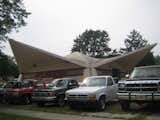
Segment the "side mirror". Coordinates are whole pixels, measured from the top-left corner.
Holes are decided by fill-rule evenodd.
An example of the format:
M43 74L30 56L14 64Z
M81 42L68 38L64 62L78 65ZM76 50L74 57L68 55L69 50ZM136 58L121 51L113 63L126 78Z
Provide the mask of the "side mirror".
M129 76L131 75L127 74L126 73L125 78L129 78Z
M113 79L115 83L118 83L119 79L118 77L114 77Z
M72 84L71 82L67 85L72 86L73 86L73 82Z
M69 83L68 86L69 89L74 88L77 86L73 83Z

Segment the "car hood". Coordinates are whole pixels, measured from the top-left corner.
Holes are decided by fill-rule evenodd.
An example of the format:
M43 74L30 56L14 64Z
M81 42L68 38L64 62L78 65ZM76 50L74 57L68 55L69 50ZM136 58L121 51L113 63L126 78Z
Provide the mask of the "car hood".
M69 90L65 93L72 94L89 94L94 93L99 90L104 88L106 87L78 87L80 88L71 89L73 90Z
M44 88L38 89L34 89L34 92L44 92L55 91L63 89L64 89L66 88L58 87L54 87L52 88Z
M148 79L146 80L134 80L120 81L119 83L132 84L141 84L145 83L145 84L158 83L156 84L160 83L160 80L152 80Z

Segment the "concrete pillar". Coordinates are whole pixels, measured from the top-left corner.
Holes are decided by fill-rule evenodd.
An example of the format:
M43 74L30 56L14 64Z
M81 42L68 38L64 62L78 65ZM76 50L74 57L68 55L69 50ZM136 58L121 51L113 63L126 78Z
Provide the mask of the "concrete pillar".
M83 78L92 76L96 76L97 74L97 72L95 68L86 68L85 70L84 68L83 74Z

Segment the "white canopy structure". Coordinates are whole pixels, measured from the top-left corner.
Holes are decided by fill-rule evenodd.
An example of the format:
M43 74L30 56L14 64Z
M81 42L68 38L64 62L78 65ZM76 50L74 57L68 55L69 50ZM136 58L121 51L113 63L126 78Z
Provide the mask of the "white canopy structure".
M108 74L112 75L112 70L118 70L118 72L123 73L124 73L130 70L148 53L156 44L152 45L149 45L143 48L134 51L127 54L115 57L101 59L90 57L86 55L76 52L73 53L64 57L36 48L14 40L9 40L10 44L14 54L16 60L23 79L27 78L28 79L36 79L49 78L70 77L74 77L80 80L84 78L85 77L95 75L103 75Z

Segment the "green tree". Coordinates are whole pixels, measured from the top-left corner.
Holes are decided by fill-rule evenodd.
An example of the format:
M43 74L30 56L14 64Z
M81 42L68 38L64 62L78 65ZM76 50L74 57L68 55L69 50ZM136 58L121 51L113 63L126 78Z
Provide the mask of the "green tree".
M160 56L158 55L156 56L155 57L155 63L156 65L160 65Z
M73 48L70 50L73 52L80 52L84 54L88 55L92 57L100 57L107 56L111 50L111 48L109 48L108 43L110 40L109 35L106 31L102 30L104 31L96 30L87 30L84 32L75 39L74 42Z
M19 71L16 63L15 63L13 58L4 54L1 52L0 53L0 76L1 76L3 80L8 80L8 78L9 76L18 77L19 73Z
M127 37L124 42L125 44L125 48L121 48L120 51L120 53L124 53L131 52L135 50L146 46L148 42L145 38L142 38L144 37L140 34L141 33L134 29L129 33L131 34L127 35Z
M0 46L2 42L8 40L8 34L12 32L12 30L14 30L18 31L18 28L22 26L25 26L26 24L25 20L28 16L30 13L26 11L25 6L24 8L23 0L0 0Z
M138 49L146 46L147 44L148 46L148 41L144 38L143 37L140 33L141 32L139 32L134 29L133 29L127 37L124 42L125 44L125 48L121 48L120 51L121 54L125 54L126 53L131 52ZM155 64L155 60L152 52L150 52L136 65L139 66L153 65Z
M151 65L155 65L155 60L154 56L152 52L149 52L136 66L144 66Z

